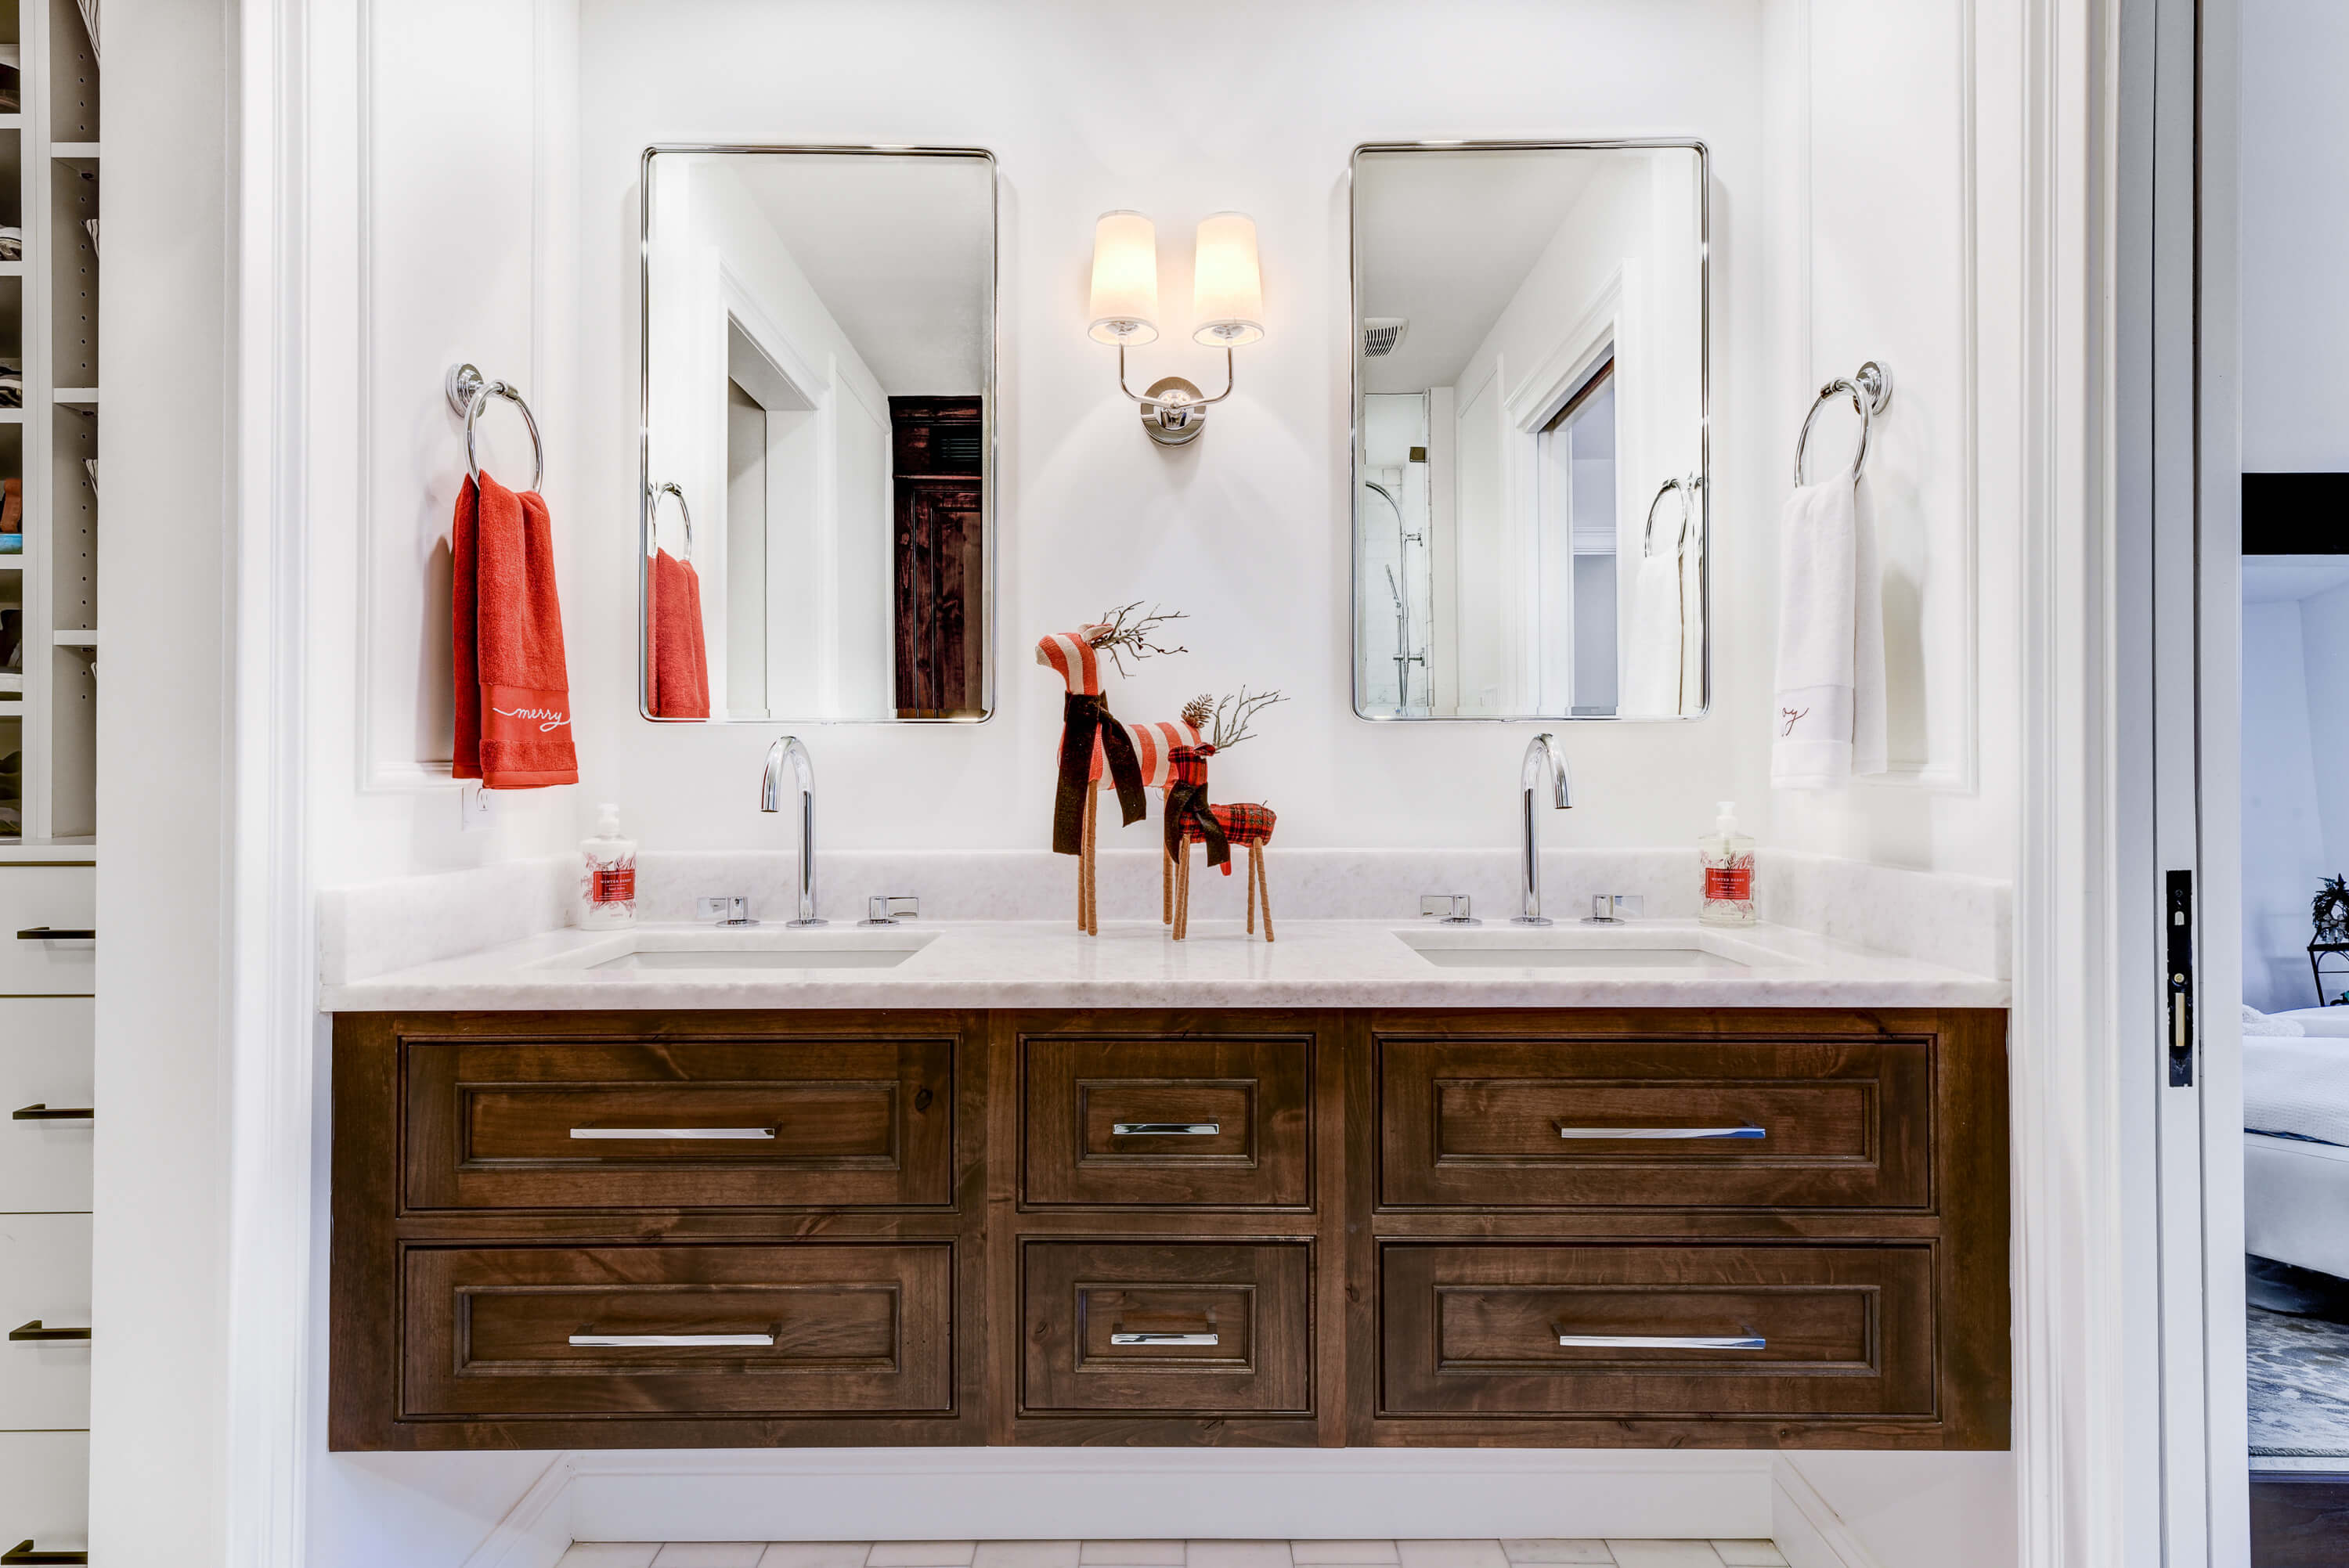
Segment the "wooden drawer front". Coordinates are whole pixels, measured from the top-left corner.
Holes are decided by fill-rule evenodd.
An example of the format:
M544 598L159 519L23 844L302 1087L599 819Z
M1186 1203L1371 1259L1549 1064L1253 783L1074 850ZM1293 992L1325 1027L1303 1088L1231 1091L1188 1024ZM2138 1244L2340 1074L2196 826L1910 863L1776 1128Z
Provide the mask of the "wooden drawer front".
M407 1047L407 1191L411 1209L946 1205L953 1202L952 1040L877 1038L641 1042L415 1043Z
M95 930L95 867L0 863L0 995L87 995L94 993L95 942L91 940L19 940L18 931L43 926L61 930Z
M1022 1244L1023 1334L1022 1407L1027 1413L1309 1415L1311 1408L1311 1258L1308 1243L1134 1244L1030 1241ZM1122 1336L1179 1336L1179 1339L1121 1343Z
M1395 1415L1657 1417L1930 1416L1934 1412L1932 1257L1928 1244L1675 1246L1658 1244L1385 1243L1381 1253L1381 1410ZM1763 1340L1755 1347L1560 1345L1559 1336Z
M952 1408L952 1243L904 1244L676 1245L592 1248L413 1247L405 1254L404 1417L944 1414ZM573 1337L768 1336L765 1345L579 1345Z
M0 1334L16 1331L37 1320L45 1330L87 1329L90 1326L92 1220L86 1214L0 1214ZM87 1340L0 1340L0 1429L87 1429L89 1417L90 1341ZM12 1547L21 1534L0 1544ZM0 1518L0 1533L8 1522Z
M0 1212L88 1212L92 1206L92 1121L50 1119L37 1111L19 1120L15 1114L37 1106L52 1110L93 1109L93 1001L86 996L0 999Z
M1023 1042L1024 1197L1030 1204L1306 1207L1310 1198L1311 1037L1263 1038L1082 1039L1032 1037Z
M1926 1207L1930 1200L1931 1045L1920 1039L1815 1042L1386 1040L1380 1042L1380 1200L1392 1207ZM1755 1130L1763 1136L1680 1136Z

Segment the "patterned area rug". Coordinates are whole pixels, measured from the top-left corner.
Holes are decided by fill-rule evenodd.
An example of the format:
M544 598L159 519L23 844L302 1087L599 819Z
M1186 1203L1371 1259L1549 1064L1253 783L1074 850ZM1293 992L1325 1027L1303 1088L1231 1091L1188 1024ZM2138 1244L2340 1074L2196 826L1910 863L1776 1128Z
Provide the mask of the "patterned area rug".
M2250 1450L2253 1456L2349 1456L2349 1325L2276 1313L2253 1305L2248 1312Z

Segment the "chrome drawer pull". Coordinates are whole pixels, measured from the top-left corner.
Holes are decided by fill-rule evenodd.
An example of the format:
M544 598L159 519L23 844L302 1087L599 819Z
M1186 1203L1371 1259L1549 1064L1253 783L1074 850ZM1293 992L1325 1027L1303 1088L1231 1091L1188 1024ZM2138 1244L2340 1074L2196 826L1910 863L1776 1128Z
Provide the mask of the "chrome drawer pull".
M16 931L16 940L44 942L75 940L95 940L97 934L94 929L53 928L44 925Z
M39 1550L32 1539L26 1539L9 1551L0 1554L0 1563L14 1568L17 1565L63 1565L69 1564L87 1565L89 1560L87 1551Z
M772 1127L748 1127L744 1128L572 1128L568 1136L574 1140L774 1140L778 1130Z
M1556 1338L1560 1346L1592 1348L1759 1350L1766 1348L1766 1338L1754 1335L1708 1336L1583 1336L1558 1334Z
M11 1114L11 1119L21 1121L94 1121L94 1108L50 1108L45 1103L37 1102L16 1109Z
M1219 1336L1216 1332L1193 1333L1142 1331L1137 1332L1116 1331L1111 1336L1112 1345L1164 1345L1215 1346L1219 1344Z
M613 1335L573 1335L567 1339L571 1346L609 1348L632 1347L772 1347L777 1340L773 1334L744 1334Z
M1220 1133L1220 1124L1216 1122L1113 1122L1112 1134L1118 1136L1215 1136Z
M8 1333L7 1339L12 1342L88 1341L91 1339L91 1331L88 1327L70 1328L46 1328L42 1320L35 1319Z
M1574 1127L1561 1124L1558 1128L1559 1137L1568 1140L1759 1140L1766 1138L1766 1129L1750 1124L1733 1127L1623 1128Z

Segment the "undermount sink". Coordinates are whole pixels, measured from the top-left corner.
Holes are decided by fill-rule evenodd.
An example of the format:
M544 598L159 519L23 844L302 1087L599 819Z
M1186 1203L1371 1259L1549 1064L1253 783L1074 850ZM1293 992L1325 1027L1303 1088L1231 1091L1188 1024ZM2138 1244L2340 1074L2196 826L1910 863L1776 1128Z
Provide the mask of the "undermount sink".
M548 962L547 966L580 969L621 978L685 970L696 971L883 969L899 966L936 938L937 934L885 928L795 929L779 925L732 929L639 930L616 934L611 941Z
M1432 965L1446 968L1678 971L1683 973L1733 972L1784 961L1757 944L1692 926L1590 925L1524 926L1497 924L1489 926L1456 926L1396 931L1397 937Z

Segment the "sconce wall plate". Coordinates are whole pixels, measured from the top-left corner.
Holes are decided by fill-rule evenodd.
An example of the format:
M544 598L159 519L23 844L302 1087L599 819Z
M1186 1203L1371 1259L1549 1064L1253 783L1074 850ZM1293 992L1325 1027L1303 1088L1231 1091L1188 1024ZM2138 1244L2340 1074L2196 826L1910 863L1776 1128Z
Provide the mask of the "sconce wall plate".
M1183 377L1168 377L1153 383L1142 398L1139 412L1145 431L1154 442L1166 446L1182 446L1193 441L1205 430L1206 400L1197 386Z

